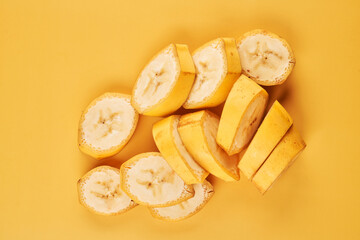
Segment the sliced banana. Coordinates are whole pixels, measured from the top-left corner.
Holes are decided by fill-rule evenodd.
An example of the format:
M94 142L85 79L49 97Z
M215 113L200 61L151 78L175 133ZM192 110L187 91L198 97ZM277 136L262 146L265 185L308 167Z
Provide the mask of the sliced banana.
M231 38L218 38L198 48L193 54L193 58L197 72L194 84L188 97L183 106L187 109L193 109L217 106L223 102L224 102L233 84L240 75L241 71L240 59L236 47L235 39Z
M291 126L293 122L291 117L284 108L278 101L275 101L267 114L264 119L258 130L239 163L239 167L242 173L250 180L256 172L264 162L271 152L279 142L286 133Z
M165 207L177 204L194 196L194 188L190 185L186 185L183 181L168 164L159 152L140 153L127 161L121 166L122 188L133 200L139 204L151 207Z
M168 221L179 221L187 218L192 216L198 212L203 208L213 195L214 191L213 186L206 180L202 183L194 184L193 186L195 191L195 195L191 198L176 205L168 207L158 208L149 208L150 211L153 217L163 220Z
M216 143L216 136L218 129L219 121L219 117L213 113L204 110L193 113L190 113L182 116L179 123L178 130L182 140L186 148L198 163L205 169L212 174L226 181L236 181L240 178L237 166L238 162L238 158L236 155L230 156Z
M194 81L195 75L195 67L189 51L187 45L181 44L170 44L151 59L149 63L144 68L140 74L133 90L132 103L140 114L152 116L163 116L172 113L182 106L186 99L190 91Z
M186 149L181 139L177 129L180 117L177 115L173 115L158 122L153 125L153 136L156 144L159 150L165 159L168 163L174 170L184 181L187 184L201 183L208 176L208 172L201 167L193 158Z
M89 210L97 214L104 215L116 215L127 211L136 206L137 204L121 190L120 185L120 174L119 169L107 166L102 166L95 168L84 175L78 182L78 191L80 203Z
M245 148L252 138L256 131L262 119L268 98L268 95L266 91L253 81L244 75L241 75L239 79L234 84L228 96L224 106L220 120L216 141L230 156L241 152Z
M132 106L131 103L131 96L129 95L117 93L105 93L91 102L82 114L79 125L79 132L78 137L79 147L81 151L95 158L100 159L117 154L127 144L134 132L138 121L138 114Z
M257 172L252 180L256 186L260 191L263 194L270 188L275 181L294 161L306 146L306 145L302 138L294 126L292 126L278 144L270 155L265 162Z
M255 81L259 84L269 86L282 84L287 78L291 72L295 64L295 58L292 50L286 41L275 34L262 29L258 29L246 33L241 37L237 39L237 47L239 52L243 73Z

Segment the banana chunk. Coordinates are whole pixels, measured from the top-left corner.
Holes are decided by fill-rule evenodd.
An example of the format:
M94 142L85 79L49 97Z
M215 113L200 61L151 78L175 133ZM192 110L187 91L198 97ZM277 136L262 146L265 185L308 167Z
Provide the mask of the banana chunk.
M129 95L117 93L105 93L91 102L89 106L84 111L80 119L78 136L79 148L81 151L97 159L100 159L112 156L120 152L130 139L134 132L138 121L138 114L131 104L131 96Z
M261 85L269 86L282 84L287 78L291 72L295 64L295 58L292 50L286 41L275 34L262 29L258 29L246 33L241 37L237 39L237 47L239 52L243 73Z
M165 159L168 163L174 170L184 181L187 184L201 183L208 176L208 172L201 167L193 158L186 149L181 139L177 129L180 117L177 115L173 115L158 122L153 125L153 136L156 144L161 153Z
M121 166L122 188L133 200L139 204L151 207L165 207L177 204L194 196L194 188L190 185L186 185L183 181L168 164L159 152L140 153L127 161Z
M305 142L303 140L297 130L292 126L285 135L255 175L252 180L256 186L260 191L263 194L269 189L276 180L294 161L306 146Z
M264 119L258 130L243 156L240 160L239 164L239 168L244 175L249 179L251 179L270 154L275 147L286 133L293 123L293 121L291 117L284 108L278 101L275 101L267 114Z
M149 208L150 212L153 217L166 221L179 221L191 217L202 209L214 194L214 190L212 185L206 180L202 183L195 184L193 185L195 192L195 196L185 201L173 206L161 208Z
M230 156L241 152L247 145L254 135L262 119L266 106L268 98L268 95L266 91L253 81L244 75L241 75L239 79L234 84L228 96L224 106L220 120L216 141Z
M133 105L140 114L151 116L163 116L172 113L182 106L186 99L192 87L195 77L195 67L189 51L187 45L181 44L170 44L151 59L149 63L144 68L139 75L133 90L132 101Z
M218 130L219 120L218 116L206 110L196 112L184 115L180 119L178 130L182 140L186 148L198 163L205 169L212 174L226 181L236 181L240 178L237 166L238 162L238 157L235 155L230 157L216 142L216 135Z
M92 212L97 214L104 215L116 215L127 211L138 205L120 189L120 174L119 169L108 166L101 166L99 167L95 168L84 175L78 182L78 188L79 200L82 205Z
M233 84L240 75L241 71L240 59L236 47L235 39L231 38L218 38L198 48L193 54L193 58L197 72L194 84L188 97L183 107L187 109L193 109L209 107L214 107L224 102Z

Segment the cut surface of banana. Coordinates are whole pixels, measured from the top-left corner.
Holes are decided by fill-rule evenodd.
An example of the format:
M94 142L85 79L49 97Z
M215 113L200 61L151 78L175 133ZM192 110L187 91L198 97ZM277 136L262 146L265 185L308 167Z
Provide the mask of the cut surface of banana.
M78 191L80 203L89 210L97 214L104 215L116 215L127 211L136 206L137 204L121 190L120 185L120 174L119 169L108 166L102 166L95 168L84 175L78 182Z
M139 75L133 90L132 103L139 113L151 116L163 116L172 113L182 106L186 99L192 87L195 77L195 67L189 51L187 45L181 44L170 44L151 59L149 63L144 68Z
M187 184L201 183L208 176L208 172L204 169L197 163L186 149L182 141L178 132L178 127L180 116L176 115L173 115L169 117L159 121L153 125L153 137L158 148L161 153L165 159L168 163L174 170L184 181Z
M204 110L184 115L180 118L178 129L182 140L186 148L199 164L210 173L226 181L236 181L240 178L237 166L238 162L238 158L236 155L230 156L216 143L216 136L218 129L219 121L219 117L210 111Z
M198 212L203 208L213 195L214 191L213 186L206 180L202 183L194 184L193 186L195 191L195 195L191 198L176 205L168 207L160 208L149 208L150 211L153 217L163 220L168 221L179 221L187 218L192 216Z
M293 123L292 119L283 106L276 100L263 120L263 121L240 161L239 163L239 167L242 173L249 179L251 179L282 138L286 133Z
M239 53L243 73L255 81L259 84L269 86L274 85L278 85L284 82L291 72L295 64L295 58L292 50L286 41L275 34L262 29L258 29L245 33L244 35L237 39L237 46Z
M262 119L268 98L267 92L252 80L242 74L239 79L235 82L228 96L224 106L220 120L216 141L229 155L240 153L247 145L250 141L255 133Z
M157 152L141 153L137 155L127 161L121 166L122 188L133 200L139 204L151 207L165 207L177 204L194 196L194 188L190 185L186 185L184 182L169 165L160 153Z
M114 155L119 152L127 144L134 132L138 121L138 114L131 104L131 96L129 95L117 93L106 93L93 100L83 113L80 119L78 137L79 147L81 151L95 158L100 159Z
M187 109L192 109L217 106L225 100L233 84L240 75L241 71L240 59L236 47L235 39L231 38L219 38L211 41L194 51L193 58L197 73L194 84L188 97L183 106Z
M294 126L292 126L278 144L270 155L265 162L257 172L252 180L261 193L265 193L272 185L276 180L294 161L306 146L304 141Z

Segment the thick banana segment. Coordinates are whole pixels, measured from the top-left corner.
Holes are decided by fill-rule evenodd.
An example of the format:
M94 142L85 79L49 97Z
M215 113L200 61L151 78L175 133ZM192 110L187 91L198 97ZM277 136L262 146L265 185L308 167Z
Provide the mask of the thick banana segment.
M183 106L187 109L193 109L217 106L223 102L224 102L233 84L240 75L241 71L240 59L236 47L236 41L232 38L218 38L198 48L193 54L193 58L197 72L194 84L188 97Z
M173 206L161 208L149 208L150 212L153 217L166 221L179 221L187 218L192 216L198 212L203 208L213 195L214 191L213 186L206 180L202 183L195 184L193 185L195 192L195 196L185 201Z
M95 168L84 175L78 182L78 191L80 203L89 210L97 214L104 215L116 215L127 211L138 205L120 189L120 174L119 169L107 166L101 166L96 168Z
M121 166L122 188L133 200L139 204L151 207L165 207L177 204L194 196L194 188L190 185L186 185L183 181L168 164L159 152L140 153L127 161Z
M244 75L241 75L239 79L234 84L228 96L224 106L220 120L219 127L216 140L219 145L230 155L236 154L242 151L250 141L255 133L262 119L268 98L268 95L266 91L253 81Z
M219 120L218 116L206 110L196 112L184 115L180 119L178 130L182 140L186 148L198 163L205 169L212 174L226 181L236 181L240 178L237 166L238 162L238 157L235 155L230 157L216 142L216 135L218 130Z
M262 29L258 29L246 33L241 37L237 39L237 46L239 53L242 66L242 72L259 84L269 86L283 83L291 72L295 64L295 58L292 50L286 41L275 34Z
M172 113L182 106L186 99L192 87L195 77L195 67L189 51L187 45L181 44L170 44L151 59L139 75L137 81L133 90L132 103L138 112L144 115L153 116L163 116Z
M275 101L267 114L264 119L258 130L243 156L240 160L239 165L241 172L250 180L256 172L264 162L281 139L286 133L291 126L293 122L291 117L284 108L278 101Z
M105 93L91 102L89 106L84 111L80 119L78 137L79 147L81 151L97 159L101 159L107 157L117 154L127 144L134 132L138 121L138 114L131 104L131 96L129 95L117 93Z
M293 125L285 135L255 175L252 180L263 195L272 185L279 176L293 163L296 158L302 151L306 146L306 145L302 138Z
M176 115L173 115L158 122L153 125L153 136L156 144L159 150L165 159L168 163L174 170L184 181L187 184L201 183L208 176L208 172L201 167L193 158L186 149L182 141L178 132L178 125L180 116Z

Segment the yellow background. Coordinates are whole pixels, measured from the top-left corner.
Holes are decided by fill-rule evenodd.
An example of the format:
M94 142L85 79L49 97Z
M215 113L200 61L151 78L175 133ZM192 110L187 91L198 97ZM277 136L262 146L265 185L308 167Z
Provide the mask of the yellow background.
M0 0L0 147L0 239L235 239L360 239L360 158L360 112L360 45L360 1L330 1L266 1L254 0L232 1L84 1L36 1ZM133 154L156 149L151 136L151 126L158 118L141 117L135 136L123 152L110 159L98 161L82 154L77 147L77 125L81 112L92 99L107 91L130 92L138 73L151 56L170 42L187 43L191 50L218 36L237 36L255 28L264 28L273 31L288 40L296 55L297 63L291 76L284 86L268 89L273 98L279 98L291 114L308 145L306 149L294 164L265 196L261 196L254 186L243 177L240 182L228 183L211 178L216 192L213 198L201 212L188 220L177 223L164 223L152 218L147 210L140 206L122 216L108 217L93 215L79 204L77 198L76 182L83 174L97 165L106 164L117 166Z

